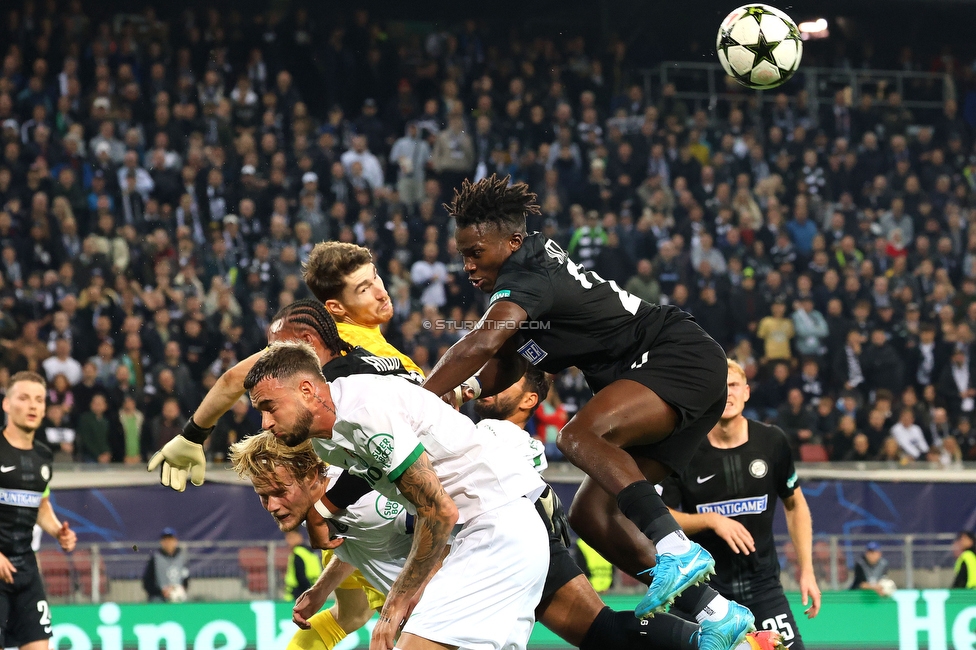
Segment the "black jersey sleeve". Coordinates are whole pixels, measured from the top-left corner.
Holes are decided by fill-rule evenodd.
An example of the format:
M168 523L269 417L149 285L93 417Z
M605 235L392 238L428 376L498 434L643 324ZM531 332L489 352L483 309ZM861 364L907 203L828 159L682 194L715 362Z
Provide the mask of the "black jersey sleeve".
M521 307L526 313L529 320L536 320L549 311L553 303L553 286L547 270L543 268L531 269L521 266L505 272L499 276L496 282L494 291L489 300L489 307L493 304L500 301L510 301Z
M776 446L773 455L775 470L776 488L778 495L782 499L792 496L798 484L798 479L792 453L785 433L778 427L770 427L775 435Z

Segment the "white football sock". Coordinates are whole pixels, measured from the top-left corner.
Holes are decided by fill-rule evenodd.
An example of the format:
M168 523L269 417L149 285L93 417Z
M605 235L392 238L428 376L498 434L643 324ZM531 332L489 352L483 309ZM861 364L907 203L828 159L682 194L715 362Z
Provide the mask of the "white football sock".
M691 542L680 529L667 535L655 544L658 554L669 553L675 555L679 555L688 552L691 548Z
M696 614L696 621L700 624L704 621L720 622L728 613L729 605L729 601L720 595L716 595L714 599L706 605L704 609Z

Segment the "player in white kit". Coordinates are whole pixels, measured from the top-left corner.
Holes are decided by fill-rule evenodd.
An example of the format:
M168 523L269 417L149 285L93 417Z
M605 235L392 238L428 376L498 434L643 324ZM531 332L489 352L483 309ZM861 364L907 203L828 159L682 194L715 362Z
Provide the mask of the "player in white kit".
M510 450L490 436L479 435L471 421L444 404L430 392L396 378L357 375L326 383L313 350L306 344L274 343L248 374L245 383L255 407L262 411L262 426L290 446L311 438L318 456L363 478L379 493L416 513L412 548L405 565L390 590L370 645L375 650L390 650L401 624L403 629L396 646L404 650L445 647L488 648L524 648L534 622L534 610L540 599L548 566L548 535L532 504L546 487L538 475ZM437 566L455 524L461 527L439 571Z

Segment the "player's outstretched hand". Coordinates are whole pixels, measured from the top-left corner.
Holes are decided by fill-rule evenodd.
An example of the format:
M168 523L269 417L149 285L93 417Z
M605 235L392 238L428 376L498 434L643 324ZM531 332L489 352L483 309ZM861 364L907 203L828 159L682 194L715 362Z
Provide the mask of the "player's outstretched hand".
M203 486L206 466L206 458L202 445L188 440L182 435L178 435L163 446L163 448L152 457L148 465L148 471L152 472L162 464L160 481L164 485L180 492L184 491L186 487L188 474L192 483L197 486Z
M800 575L799 583L801 598L808 619L813 619L819 613L821 605L821 593L815 577L812 572L805 572Z
M711 526L715 533L729 544L734 553L747 555L755 552L755 545L754 540L750 532L739 522L730 518L714 513L714 518Z
M307 631L311 626L308 620L321 609L325 602L328 594L320 594L315 585L301 594L297 600L293 610L293 622L300 628Z
M14 575L12 575L18 571L16 569L6 556L0 553L0 581L12 584L14 581Z
M72 552L75 547L77 539L76 533L70 529L68 521L64 520L57 534L57 539L60 545L65 552Z
M395 646L396 637L409 614L413 608L411 603L406 601L387 600L379 616L379 620L373 630L370 645L370 650L392 650Z

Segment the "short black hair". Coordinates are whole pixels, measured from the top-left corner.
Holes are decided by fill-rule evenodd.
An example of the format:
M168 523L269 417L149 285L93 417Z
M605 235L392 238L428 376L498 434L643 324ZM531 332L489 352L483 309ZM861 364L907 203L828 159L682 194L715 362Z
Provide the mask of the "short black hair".
M525 232L527 214L541 214L536 194L530 191L528 185L523 182L516 183L510 186L511 176L501 178L493 174L473 184L467 178L463 181L460 190L456 189L453 202L443 205L449 214L454 217L458 228L464 228L472 225L491 224L500 231Z
M258 360L248 373L244 381L245 390L250 391L261 381L267 378L287 379L298 374L306 374L318 377L324 384L326 380L322 373L319 361L312 348L306 342L284 341L273 343Z
M272 320L272 327L279 320L292 326L301 325L312 329L330 351L336 356L352 351L352 346L340 338L334 319L321 302L315 299L302 299L291 303L278 311Z
M529 413L530 418L547 397L552 383L552 379L548 374L533 366L529 366L524 376L524 386L526 391L535 393L539 396L536 404Z

